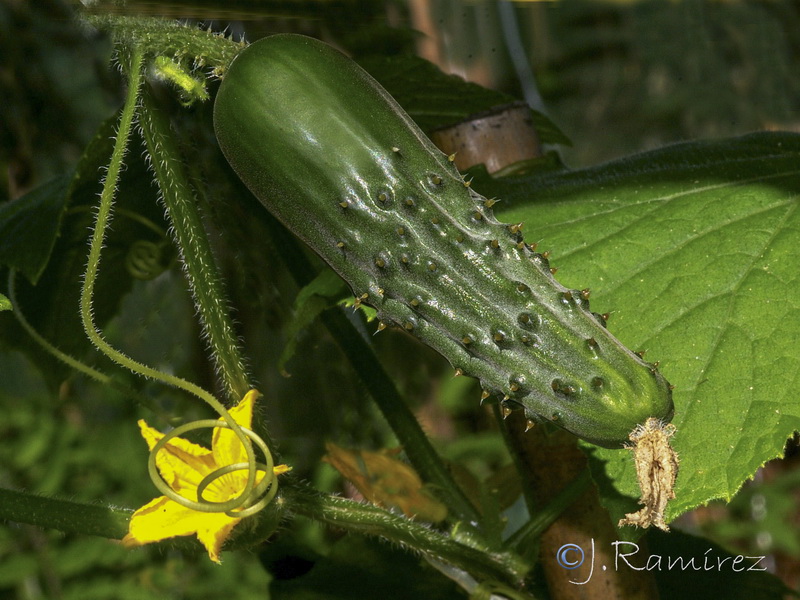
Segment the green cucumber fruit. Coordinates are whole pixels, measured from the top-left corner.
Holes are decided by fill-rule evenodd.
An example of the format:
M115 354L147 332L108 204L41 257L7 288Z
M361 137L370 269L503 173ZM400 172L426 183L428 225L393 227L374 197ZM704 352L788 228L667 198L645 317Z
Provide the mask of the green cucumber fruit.
M652 417L668 422L674 413L670 387L654 366L626 348L606 330L604 319L588 310L588 292L568 289L555 282L547 258L523 242L519 225L500 224L492 215L491 202L470 188L445 154L439 151L386 91L358 65L325 43L299 35L283 34L262 39L240 52L225 75L215 100L214 123L219 146L237 174L266 208L309 245L349 284L357 298L377 309L381 328L393 322L442 354L460 372L479 379L487 395L500 397L505 411L522 406L530 422L553 422L583 439L607 447L622 447L632 429Z

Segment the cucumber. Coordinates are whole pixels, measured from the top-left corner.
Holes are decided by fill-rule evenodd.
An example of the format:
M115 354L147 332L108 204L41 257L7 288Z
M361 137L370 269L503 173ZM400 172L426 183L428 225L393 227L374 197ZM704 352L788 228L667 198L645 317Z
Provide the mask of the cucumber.
M310 246L348 283L357 299L378 309L379 329L394 324L446 356L457 372L479 378L485 397L497 397L506 413L520 407L531 422L553 422L583 439L605 447L622 447L635 427L653 417L667 423L674 413L670 386L656 368L626 348L606 330L604 318L589 311L588 291L569 290L554 280L547 258L522 240L521 225L500 223L492 214L492 201L471 190L448 157L437 149L387 92L355 63L325 43L299 35L281 34L262 39L241 52L225 75L214 104L214 128L222 151L240 178L267 209Z

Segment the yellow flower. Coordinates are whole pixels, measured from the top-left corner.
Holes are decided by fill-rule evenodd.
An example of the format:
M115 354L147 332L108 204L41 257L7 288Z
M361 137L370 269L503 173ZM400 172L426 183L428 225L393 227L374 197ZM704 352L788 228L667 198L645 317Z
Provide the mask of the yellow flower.
M126 547L135 547L173 537L196 534L199 541L205 546L212 561L220 563L219 552L234 527L243 519L223 512L203 512L182 505L166 496L160 496L135 511L130 521L129 532L122 541ZM198 485L211 473L225 466L247 462L246 452L240 440L229 428L216 427L213 433L211 450L175 436L163 446L156 457L156 465L164 480L177 494L191 501L197 502ZM203 491L203 499L209 502L226 502L239 496L247 485L248 470L240 469L225 474L213 480ZM254 402L260 394L255 390L250 390L238 405L229 411L233 420L243 428L250 429ZM151 450L165 436L140 419L139 424L142 434ZM272 468L275 475L289 471L290 467L279 465ZM258 472L255 484L263 480L264 472Z

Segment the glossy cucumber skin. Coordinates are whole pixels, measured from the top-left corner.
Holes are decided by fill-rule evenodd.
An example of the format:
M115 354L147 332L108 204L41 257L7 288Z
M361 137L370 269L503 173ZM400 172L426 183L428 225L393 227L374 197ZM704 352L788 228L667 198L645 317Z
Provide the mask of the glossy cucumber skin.
M583 439L607 447L622 447L633 429L651 416L668 422L674 413L670 387L655 367L627 349L607 331L601 317L590 312L585 294L561 286L553 277L546 258L524 243L518 228L500 223L492 216L491 203L468 187L447 156L437 149L380 85L355 63L323 42L294 34L280 34L253 43L236 58L226 74L215 101L214 124L220 147L237 174L266 208L309 245L350 284L354 295L377 309L381 323L398 325L441 353L457 370L479 379L484 389L510 408L523 407L529 420L553 422Z

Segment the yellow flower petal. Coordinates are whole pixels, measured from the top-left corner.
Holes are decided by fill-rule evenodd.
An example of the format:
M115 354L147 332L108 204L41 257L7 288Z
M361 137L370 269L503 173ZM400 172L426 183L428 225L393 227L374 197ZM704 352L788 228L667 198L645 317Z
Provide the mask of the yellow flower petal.
M238 524L241 519L228 517L221 513L213 515L214 518L204 520L204 527L200 528L197 533L198 540L204 545L208 552L210 559L218 564L222 563L221 562L219 555L224 544L234 527Z
M196 512L182 506L162 495L135 511L131 519L128 533L121 541L127 547L134 547L173 537L190 535L196 531L192 520Z
M160 451L156 457L156 464L165 481L177 492L192 500L196 500L196 490L198 485L203 478L216 468L213 454L210 450L181 438L177 437L171 439ZM146 424L145 420L140 420L139 425L142 435L151 450L165 435Z
M218 563L220 562L219 554L222 546L232 530L241 519L227 516L223 513L203 513L182 506L163 496L155 499L135 512L131 520L128 533L121 542L127 547L135 547L173 537L196 534L200 542L206 547L210 559Z
M227 428L216 428L213 433L212 440L212 450L216 464L225 465L247 461L246 454L241 442L234 432ZM250 390L237 405L229 410L229 414L237 424L248 429L251 429L253 406L260 394L257 390Z
M168 443L179 448L188 455L201 458L211 454L210 450L204 447L179 437L175 437ZM163 438L164 434L148 425L142 418L138 422L142 435L147 443L151 451L155 444Z
M247 462L247 456L241 441L231 429L225 428L215 428L212 437L212 452L217 465L226 465ZM236 496L244 489L249 473L245 470L239 470L225 475L214 481L209 487L209 500L214 495L218 496L217 501L226 501ZM257 390L250 390L238 404L229 410L230 415L237 424L248 429L251 427L253 407L260 394ZM263 474L257 476L256 484L263 478Z
M131 519L128 533L122 541L128 547L138 546L174 537L195 534L206 549L212 561L218 562L221 549L233 529L241 519L218 512L201 512L184 506L165 496L160 496L136 511ZM207 449L180 438L173 438L161 449L156 458L156 465L170 487L182 496L197 501L197 486L209 474L219 468L232 464L246 462L246 454L241 442L230 429L216 428L212 436L212 450ZM248 476L246 468L223 475L210 483L203 494L205 500L213 502L225 502L241 494L245 488ZM237 424L250 429L253 406L260 393L252 389L230 413ZM151 450L165 436L140 420L141 432ZM275 475L287 472L292 468L279 464L272 469ZM258 473L256 483L260 482L266 474Z

